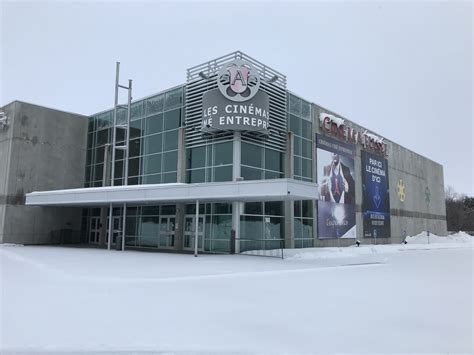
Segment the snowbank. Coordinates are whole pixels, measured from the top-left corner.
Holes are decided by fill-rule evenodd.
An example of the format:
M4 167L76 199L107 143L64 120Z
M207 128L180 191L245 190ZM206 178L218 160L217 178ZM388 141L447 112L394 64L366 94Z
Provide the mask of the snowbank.
M460 248L469 247L473 242L474 238L465 232L461 232L447 236L438 236L430 233L430 236L426 231L414 236L408 236L406 239L407 244L381 244L377 245L363 244L359 247L354 246L346 247L323 247L299 249L284 249L284 255L285 259L296 260L318 260L322 261L333 260L333 261L340 260L342 265L349 263L353 264L358 263L364 264L371 263L385 263L388 259L383 255L411 250L424 249L422 250L433 249Z
M430 236L425 230L419 234L414 236L408 236L405 241L409 244L425 244L448 243L473 243L474 238L468 234L462 231L451 235L445 236L438 236L434 234L430 233Z

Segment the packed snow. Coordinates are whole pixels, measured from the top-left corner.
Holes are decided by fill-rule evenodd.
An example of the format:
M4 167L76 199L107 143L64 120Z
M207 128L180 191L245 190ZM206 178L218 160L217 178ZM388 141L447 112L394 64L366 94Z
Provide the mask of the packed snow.
M268 353L321 352L366 353L419 353L423 352L454 353L473 353L473 251L472 236L459 234L448 237L431 236L429 245L426 234L407 238L407 244L387 245L365 245L342 248L319 248L284 250L285 259L240 255L201 255L196 258L191 255L129 251L123 252L89 248L1 245L0 249L1 303L0 352L73 352L100 351L133 353L142 351L180 353L192 352L209 353L235 352Z

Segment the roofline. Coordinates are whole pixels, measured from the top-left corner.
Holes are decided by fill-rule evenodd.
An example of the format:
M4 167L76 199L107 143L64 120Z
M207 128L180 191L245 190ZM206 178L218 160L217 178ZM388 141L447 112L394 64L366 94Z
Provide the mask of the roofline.
M14 100L9 103L1 107L2 109L14 103L20 103L35 106L64 113L80 116L82 116L85 118L89 118L90 116L74 112L68 111L63 110L46 106L33 103L20 100Z
M166 92L174 90L179 88L184 87L188 84L184 83L183 83L161 91L146 96L132 101L132 104L137 102L140 101L145 100L158 95L166 93ZM88 116L89 117L90 117L104 113L105 113L114 109L112 108L108 108L110 109L106 109L99 112L94 113Z

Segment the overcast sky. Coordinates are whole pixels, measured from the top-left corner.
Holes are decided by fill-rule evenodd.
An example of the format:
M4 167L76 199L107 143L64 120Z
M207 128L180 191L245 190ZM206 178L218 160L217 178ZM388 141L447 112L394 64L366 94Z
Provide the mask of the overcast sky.
M88 115L113 106L115 62L121 61L122 84L133 78L134 98L143 97L185 82L185 70L189 67L236 50L240 50L287 75L288 89L308 100L332 110L400 144L444 165L445 185L451 185L459 192L473 194L473 7L470 1L418 2L277 2L106 2L9 2L1 1L1 105L20 100Z

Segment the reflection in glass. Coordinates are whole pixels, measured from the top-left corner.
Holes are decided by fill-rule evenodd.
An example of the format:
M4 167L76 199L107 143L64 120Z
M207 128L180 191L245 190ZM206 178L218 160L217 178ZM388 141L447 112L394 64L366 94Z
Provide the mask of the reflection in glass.
M149 116L163 111L164 103L164 95L158 95L151 98L147 99L146 108L146 115Z
M162 113L147 117L145 120L145 135L148 135L156 133L161 133L163 130L163 115Z
M214 165L217 166L221 165L232 164L233 154L233 143L231 142L225 142L227 143L223 143L215 144L213 148L214 150Z
M164 161L163 170L164 172L175 171L177 170L177 151L173 151L165 153L164 154Z
M263 148L259 146L242 142L241 149L241 164L261 168L263 168Z
M159 152L163 151L162 150L162 134L156 134L154 135L148 136L144 138L143 138L145 142L144 147L145 147L144 154L149 154Z
M178 88L165 94L165 108L164 106L165 111L173 109L182 106L182 88Z
M178 149L178 130L171 130L173 131L168 131L163 134L164 138L164 146L163 150L165 151L174 150Z
M171 130L180 127L181 117L181 109L177 109L169 111L168 111L164 113L164 130Z

